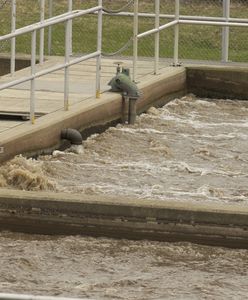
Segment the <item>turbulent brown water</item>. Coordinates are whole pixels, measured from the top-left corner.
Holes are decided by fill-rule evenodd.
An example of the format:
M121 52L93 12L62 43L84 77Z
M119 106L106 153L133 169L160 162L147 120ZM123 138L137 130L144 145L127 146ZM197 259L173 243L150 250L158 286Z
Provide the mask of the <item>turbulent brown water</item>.
M102 134L95 134L83 142L83 152L78 154L71 151L63 152L55 151L51 156L43 156L36 160L17 157L0 168L0 186L5 187L29 190L49 190L78 193L99 194L110 194L132 196L143 198L199 201L232 202L246 205L248 200L247 172L248 166L248 153L247 149L248 133L248 106L245 101L197 99L192 94L180 99L176 99L160 109L150 108L147 113L140 116L134 126L119 125L115 128L110 128Z
M42 295L52 295L72 297L86 297L90 299L185 299L247 299L248 285L248 250L235 250L182 243L173 244L157 242L143 241L136 242L124 240L98 239L78 237L52 237L6 233L0 233L0 292L30 293Z
M156 199L185 200L207 202L234 202L247 206L248 198L247 176L248 162L247 142L248 138L248 107L246 102L238 101L199 99L189 95L180 99L176 99L160 109L152 108L145 114L141 115L134 126L119 125L115 128L109 128L105 133L93 135L83 142L83 153L75 153L75 148L64 152L55 151L52 155L39 157L36 161L19 156L0 167L0 186L6 188L42 191L46 190L94 194L114 194ZM246 299L248 290L248 251L219 248L180 243L174 244L143 241L137 242L124 240L98 239L79 237L54 237L17 234L5 232L0 234L0 291L21 293L75 297L88 297L92 299L238 299Z

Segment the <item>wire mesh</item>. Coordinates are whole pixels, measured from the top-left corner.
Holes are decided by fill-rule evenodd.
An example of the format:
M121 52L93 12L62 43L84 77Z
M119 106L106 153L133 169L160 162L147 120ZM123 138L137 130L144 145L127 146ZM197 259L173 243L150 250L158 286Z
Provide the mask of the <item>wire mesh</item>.
M229 40L230 44L229 53L229 59L230 61L239 62L248 62L248 45L247 41L248 35L248 28L230 28L230 35ZM248 19L248 1L246 0L233 0L231 1L230 10L230 17L235 18L241 18Z
M179 31L179 59L194 60L221 61L222 56L222 27L201 25L189 25L181 24ZM224 0L180 0L180 15L203 17L223 17L223 8ZM236 28L230 28L229 43L229 61L240 62L248 62L247 28L234 27ZM160 57L173 58L173 48L174 30L170 28L160 32ZM243 18L248 20L248 0L230 0L230 17L235 18ZM139 42L139 55L144 56L154 56L153 39L150 37ZM169 0L165 1L160 0L160 10L161 14L174 15L175 9L175 0ZM143 0L139 2L139 12L145 12L154 13L154 1ZM140 17L139 33L151 28L154 21L150 18L146 17ZM167 18L160 18L160 25L164 24L171 20Z
M185 59L210 60L221 61L222 32L222 28L215 26L191 25L180 24L179 33L179 59ZM129 16L118 16L111 14L104 14L103 19L103 54L108 55L118 53L118 56L132 56L133 17ZM73 45L72 49L74 54L81 53L89 53L96 50L97 40L97 15L87 15L73 20ZM223 0L180 0L180 15L214 17L223 17ZM247 28L234 27L236 28L230 28L229 45L229 60L236 62L248 62ZM40 0L16 0L17 5L16 22L17 28L40 21ZM64 45L65 27L63 23L52 27L52 43L51 52L48 52L48 29L45 30L45 54L60 55L64 55ZM174 31L173 28L168 28L160 33L160 56L163 58L173 58ZM0 0L0 35L11 32L11 0ZM230 17L248 19L248 0L230 0ZM133 0L103 0L103 6L108 11L118 11L123 8L127 12L133 12ZM154 57L154 36L150 36L139 40L138 55L144 57ZM18 53L30 53L31 35L28 34L17 38L16 46ZM175 0L160 0L160 10L161 14L170 15L174 15L175 7ZM68 11L68 0L52 0L53 4L52 15L54 16ZM147 17L139 17L139 34L154 27L155 21L154 17ZM145 0L139 0L139 12L154 14L155 10L155 1ZM98 5L98 0L73 0L73 9L85 9ZM0 43L0 51L8 53L10 50L10 43L8 41ZM45 18L50 17L49 8L49 4L51 0L46 0ZM167 15L167 18L160 18L160 26L172 20ZM39 45L39 33L37 39L37 50Z
M11 30L11 17L10 19L11 11L11 1L9 0L0 0L0 35L3 35L9 33ZM10 49L10 41L3 41L1 42L0 43L0 52L3 53L9 53Z

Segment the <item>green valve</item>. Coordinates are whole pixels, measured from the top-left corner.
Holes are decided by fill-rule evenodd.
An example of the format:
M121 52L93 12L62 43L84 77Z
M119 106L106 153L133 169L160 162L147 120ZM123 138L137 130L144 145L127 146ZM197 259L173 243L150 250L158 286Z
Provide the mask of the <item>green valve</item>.
M129 75L129 69L125 68L122 68L122 70L120 73L120 68L118 64L116 75L111 79L111 81L107 84L111 86L111 87L110 91L115 92L120 92L127 96L131 98L139 98L140 94L140 92L136 84L133 82L132 81Z

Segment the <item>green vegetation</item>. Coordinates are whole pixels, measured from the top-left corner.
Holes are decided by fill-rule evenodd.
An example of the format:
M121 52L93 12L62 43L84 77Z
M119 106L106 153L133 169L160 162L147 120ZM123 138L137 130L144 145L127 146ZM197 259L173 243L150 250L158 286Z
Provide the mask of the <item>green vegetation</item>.
M220 60L221 56L221 28L214 26L181 25L180 28L179 58L186 59ZM115 52L128 42L132 36L132 17L104 16L103 27L103 50L106 54ZM73 53L88 53L96 49L97 16L89 15L73 21ZM217 0L211 0L207 1L199 0L188 0L186 1L181 1L181 14L190 15L222 16L222 2ZM230 28L230 60L241 62L248 62L247 28ZM21 27L39 21L39 1L35 0L17 0L17 27ZM53 27L52 34L52 55L64 55L64 35L65 29L64 24L60 24ZM172 27L160 33L160 53L161 57L173 57L173 40L174 32ZM231 5L231 17L248 18L248 6L247 1L241 0L232 0ZM139 55L149 57L154 55L154 36L150 36L143 39L139 42ZM5 5L0 11L0 33L3 34L10 32L10 5ZM29 34L17 38L17 52L24 53L30 53L31 38ZM143 32L154 27L154 18L139 18L139 32ZM128 0L103 0L104 6L109 9L115 10L118 9L128 2ZM67 0L54 0L54 5L53 14L60 14L66 12L67 8ZM91 7L97 5L97 0L90 0L86 1L74 0L74 9L82 9ZM141 12L154 12L154 1L146 0L139 0L139 6ZM174 10L174 0L161 1L161 12L165 14L173 14ZM8 52L10 49L10 42L0 44L0 51ZM127 56L132 55L132 45L121 54ZM45 33L46 49L47 48L48 33L46 29ZM161 19L161 25L170 20ZM48 9L46 9L46 17L48 17ZM37 38L37 47L39 42L39 35ZM131 6L128 11L133 11Z

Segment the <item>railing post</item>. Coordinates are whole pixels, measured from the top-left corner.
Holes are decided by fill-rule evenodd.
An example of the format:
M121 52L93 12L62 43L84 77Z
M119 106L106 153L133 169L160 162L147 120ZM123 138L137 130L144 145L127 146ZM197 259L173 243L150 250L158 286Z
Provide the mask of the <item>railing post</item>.
M72 55L73 51L72 42L72 20L69 20L69 55ZM73 8L73 2L72 0L68 0L68 12L72 12Z
M32 30L31 48L31 74L32 76L35 75L36 69L35 64L36 66L36 30L34 30L33 32ZM31 80L30 99L30 120L33 125L35 122L35 78L34 78L32 79Z
M179 23L177 23L174 28L174 60L173 64L174 66L178 66L179 64L178 60L179 46ZM175 20L179 21L180 9L180 0L175 0Z
M138 0L134 0L134 12L133 29L133 79L134 83L136 80L137 74L137 70L138 52L138 16L139 2Z
M43 64L44 60L44 28L43 28L41 29L40 30L40 41L39 58L39 63L42 64ZM45 0L40 0L40 22L43 23L45 18Z
M229 50L229 28L228 26L224 26L222 29L222 62L228 62ZM223 16L226 20L227 23L229 21L230 13L230 0L223 0Z
M49 26L48 29L48 55L51 55L52 47L52 26ZM49 13L49 18L51 18L53 14L53 0L49 0L49 9L48 7L49 12L48 15Z
M65 65L64 72L64 109L65 111L69 110L69 66L67 65ZM69 63L70 59L70 20L68 20L67 22L66 20L65 35L65 64Z
M155 61L154 70L154 74L158 74L159 56L159 52L160 36L160 32L158 31L155 35ZM155 28L157 28L158 29L160 25L160 0L155 0Z
M101 82L101 60L102 44L102 0L98 0L98 6L100 6L101 8L98 12L98 20L97 39L97 51L100 51L100 53L97 58L96 67L96 98L100 98Z
M15 37L11 39L11 63L10 70L11 76L13 76L15 72L15 59L16 43L16 39ZM14 32L16 29L16 0L12 0L11 3L11 32Z

